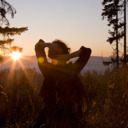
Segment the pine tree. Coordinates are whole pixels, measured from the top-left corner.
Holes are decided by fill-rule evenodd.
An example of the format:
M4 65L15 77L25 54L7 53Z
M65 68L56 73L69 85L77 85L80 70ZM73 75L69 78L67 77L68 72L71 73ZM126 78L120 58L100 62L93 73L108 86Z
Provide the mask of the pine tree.
M0 34L2 38L3 36L3 39L0 39L0 50L1 48L0 55L4 54L3 53L3 51L7 50L5 49L11 49L11 44L14 40L15 39L11 39L10 36L18 35L22 35L20 34L28 30L28 28L26 27L17 28L13 27L12 28L8 27L10 26L10 24L7 18L6 17L7 14L10 14L12 18L13 18L16 13L16 11L14 7L9 3L5 0L0 0ZM6 46L8 43L10 47L8 48Z
M126 38L127 38L126 35L127 37L126 32L127 34L126 29L126 4L128 1L128 0L124 0L124 61L123 59L125 65L127 61L127 52L126 47L127 49Z
M117 65L118 68L119 64L119 40L123 38L124 36L124 22L122 22L121 18L119 16L120 12L122 12L124 4L123 4L122 0L103 0L102 5L103 3L104 8L102 13L103 21L106 17L109 23L108 26L111 26L111 30L109 30L110 37L106 40L111 44L113 44L114 40L116 43L116 60L115 58Z

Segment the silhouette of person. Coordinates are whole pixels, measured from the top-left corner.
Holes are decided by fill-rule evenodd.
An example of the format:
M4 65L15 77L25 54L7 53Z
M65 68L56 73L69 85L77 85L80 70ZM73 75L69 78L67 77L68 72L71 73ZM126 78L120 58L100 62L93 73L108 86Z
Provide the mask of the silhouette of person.
M83 117L85 113L84 109L85 105L85 94L83 85L80 80L78 76L81 71L88 61L90 57L91 52L91 48L86 48L83 46L77 51L70 53L70 50L64 42L60 40L56 40L51 43L46 43L42 40L39 40L35 47L36 56L38 61L38 65L44 77L44 81L41 89L39 95L43 98L44 102L44 107L42 111L42 113L40 113L40 118L38 123L45 123L48 128L78 128L83 127L81 122ZM45 51L45 47L49 48L48 55L48 57L52 59L52 60L51 64L47 59ZM79 57L78 58L74 63L67 61L75 57Z

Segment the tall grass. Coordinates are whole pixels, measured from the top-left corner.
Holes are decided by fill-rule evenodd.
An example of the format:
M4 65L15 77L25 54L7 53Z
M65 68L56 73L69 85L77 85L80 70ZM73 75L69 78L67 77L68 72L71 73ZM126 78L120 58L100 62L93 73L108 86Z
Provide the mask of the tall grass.
M3 92L7 95L7 102L3 101L2 100L0 104L4 104L6 103L6 106L2 106L7 109L3 110L5 115L2 117L2 121L7 121L6 122L6 126L12 128L10 127L17 128L21 128L25 127L25 128L33 126L35 122L35 120L42 107L43 103L41 98L39 97L38 96L39 89L41 86L43 82L43 78L42 75L37 73L35 69L29 69L21 70L23 69L12 71L8 70L10 69L6 69L0 72L0 85L1 83L4 87L4 90L0 91ZM4 117L4 120L3 119Z
M102 128L124 128L128 127L128 68L126 67L120 67L122 68L111 71L106 71L104 75L100 75L95 72L91 74L89 72L85 74L82 80L85 86L86 94L86 102L88 107L87 112L86 119L87 123L87 127Z
M128 126L128 68L126 67L121 67L120 69L111 71L107 70L104 74L97 74L96 72L90 73L91 72L86 72L81 78L85 88L86 100L86 114L85 116L86 128L127 128ZM10 76L10 70L8 69L4 69L6 70L0 72L0 84L2 85L0 88L0 120L5 123L6 127L15 128L25 128L32 127L36 121L36 117L37 117L40 111L43 106L43 102L41 98L38 95L39 90L43 82L42 75L37 73L35 69L25 69L25 71L21 70L17 70L13 71Z

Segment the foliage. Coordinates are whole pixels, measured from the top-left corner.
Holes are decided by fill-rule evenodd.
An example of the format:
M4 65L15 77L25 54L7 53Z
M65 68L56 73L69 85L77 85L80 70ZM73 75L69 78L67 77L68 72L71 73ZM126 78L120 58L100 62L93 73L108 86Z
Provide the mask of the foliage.
M9 3L5 0L0 0L0 21L1 23L0 27L4 22L5 24L5 25L9 26L9 22L7 18L6 17L7 12L9 14L11 14L12 19L14 16L15 13L16 15L16 11L14 7Z
M119 42L123 37L126 38L126 33L125 28L126 24L125 17L123 21L122 18L122 17L126 16L122 14L125 14L125 9L126 11L124 4L125 1L123 0L124 1L120 0L103 0L102 5L104 6L103 11L101 15L102 15L103 21L106 18L108 21L108 26L111 27L109 31L108 32L110 35L110 37L108 37L107 42L110 42L108 43L113 44L116 40L116 48L113 49L116 50L116 56L117 68L119 65ZM123 46L127 47L125 45ZM112 63L114 62L112 61L111 61ZM125 40L124 43L125 44ZM125 54L125 51L124 52ZM126 57L125 58L126 60Z
M11 39L10 36L18 35L22 35L20 34L22 33L28 30L28 29L27 27L15 28L16 27L10 28L9 25L10 25L8 19L7 20L6 15L7 13L11 14L12 18L14 17L14 14L16 14L16 11L14 7L9 3L5 0L0 0L0 23L1 21L0 28L0 33L3 38L4 36L4 39L2 40L0 40L0 49L3 49L4 50L9 48L5 47L6 44L9 44L11 47L11 43L15 40L13 39ZM3 25L4 23L6 27L2 27Z
M8 36L21 35L21 33L28 30L28 28L27 27L17 28L13 27L13 28L6 27L4 28L0 27L0 34L5 35L3 36Z
M109 22L108 26L112 26L113 30L114 31L110 30L109 30L108 34L109 32L110 36L107 41L111 44L117 39L120 40L124 35L124 30L121 29L124 27L124 22L122 22L121 18L117 16L120 14L117 14L123 10L123 2L120 0L104 0L102 3L104 7L102 14L103 19L107 18L108 22ZM119 32L118 28L119 29L121 30ZM117 32L118 31L118 34Z
M0 45L9 44L10 44L15 40L13 39L8 39L6 40L2 41L4 40L0 40Z

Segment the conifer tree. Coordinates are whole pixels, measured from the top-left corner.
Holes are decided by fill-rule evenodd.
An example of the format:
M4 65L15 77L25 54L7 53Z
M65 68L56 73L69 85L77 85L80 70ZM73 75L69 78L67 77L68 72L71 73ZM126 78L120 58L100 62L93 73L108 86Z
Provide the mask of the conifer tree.
M8 14L10 14L12 18L13 18L16 13L16 11L14 7L9 3L5 0L0 0L0 55L4 54L3 53L3 51L7 50L6 49L10 49L11 47L11 43L15 40L9 37L16 35L19 35L24 32L28 30L28 28L26 27L16 28L14 27L10 28L10 24L9 21L6 16ZM6 46L8 43L10 47L8 48Z
M102 14L103 21L106 17L109 23L108 22L108 26L111 26L111 28L108 33L110 34L110 38L109 36L107 40L110 44L114 44L112 43L116 42L116 59L114 61L116 60L117 66L118 68L119 64L119 44L120 38L121 40L124 36L124 20L123 22L120 16L123 9L124 5L122 0L103 0L102 4L104 7Z

